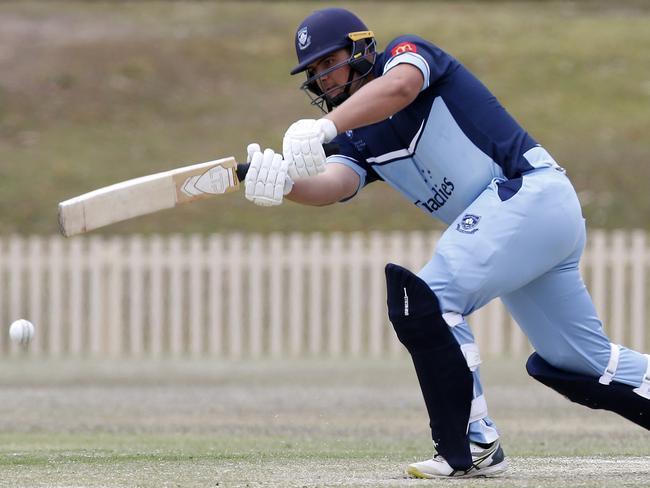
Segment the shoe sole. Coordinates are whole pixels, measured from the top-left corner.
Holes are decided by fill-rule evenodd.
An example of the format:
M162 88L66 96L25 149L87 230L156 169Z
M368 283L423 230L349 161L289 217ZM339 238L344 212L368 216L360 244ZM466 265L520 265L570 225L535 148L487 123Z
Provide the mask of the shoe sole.
M502 462L495 465L486 467L478 470L475 469L466 474L450 476L451 475L435 474L425 473L410 465L406 470L406 474L412 477L422 479L451 478L489 477L497 476L508 470L508 462L504 459Z

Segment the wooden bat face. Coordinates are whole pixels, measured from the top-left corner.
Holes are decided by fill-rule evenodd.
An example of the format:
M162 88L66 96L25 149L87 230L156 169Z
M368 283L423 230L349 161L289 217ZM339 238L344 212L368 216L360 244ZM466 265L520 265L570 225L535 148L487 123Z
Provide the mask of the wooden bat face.
M90 192L59 203L59 226L63 235L69 237L121 221L175 207L176 205L239 190L239 180L236 172L237 164L234 158L230 157L219 160L196 164L125 181Z

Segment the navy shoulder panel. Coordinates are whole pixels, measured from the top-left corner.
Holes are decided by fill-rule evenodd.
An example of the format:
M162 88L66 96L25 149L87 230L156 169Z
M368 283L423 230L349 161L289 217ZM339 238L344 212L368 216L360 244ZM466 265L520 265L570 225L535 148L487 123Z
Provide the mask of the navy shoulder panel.
M422 70L425 77L426 86L430 86L438 80L453 71L459 63L454 58L434 44L419 37L414 35L403 35L392 40L378 58L378 63L381 70L379 74L384 73L386 69L400 63L405 62L416 65Z

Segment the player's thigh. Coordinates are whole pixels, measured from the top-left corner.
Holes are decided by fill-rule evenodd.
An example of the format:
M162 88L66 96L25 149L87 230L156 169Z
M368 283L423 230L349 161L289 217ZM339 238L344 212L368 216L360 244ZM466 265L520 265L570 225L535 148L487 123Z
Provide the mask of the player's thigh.
M522 288L502 297L503 302L529 339L534 348L547 362L560 369L599 377L608 365L611 353L610 340L604 331L590 296L579 273L578 264L578 256L574 255L547 273ZM616 368L615 381L636 387L645 374L647 366L647 357L640 352L619 345L619 359Z
M471 204L445 232L438 243L434 255L419 274L437 294L443 310L466 315L479 308L494 298L520 288L552 268L581 246L581 239L584 234L584 224L575 192L564 175L548 169L523 177L520 188L507 198L499 194L499 186L495 181Z
M547 361L558 368L593 376L602 374L609 360L610 352L610 342L605 334L592 301L581 277L576 262L561 265L514 292L501 297L508 310L524 332L537 352Z

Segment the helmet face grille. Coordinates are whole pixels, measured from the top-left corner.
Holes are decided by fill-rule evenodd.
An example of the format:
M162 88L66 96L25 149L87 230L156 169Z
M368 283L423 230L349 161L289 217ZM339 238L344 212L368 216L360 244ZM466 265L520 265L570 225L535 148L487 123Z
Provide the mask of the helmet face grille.
M346 60L331 67L319 73L313 74L307 71L307 79L301 86L301 88L311 100L311 104L317 106L325 113L330 111L337 106L343 103L351 95L350 90L353 83L361 82L370 75L374 67L376 56L376 43L373 37L368 44L364 39L352 43L352 49L350 55ZM351 67L350 74L346 82L335 86L324 92L320 89L319 81L322 77L328 75L341 68L347 64ZM355 78L354 73L360 75ZM336 96L332 94L338 92Z

